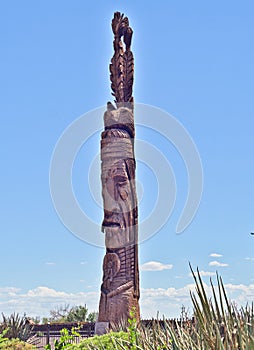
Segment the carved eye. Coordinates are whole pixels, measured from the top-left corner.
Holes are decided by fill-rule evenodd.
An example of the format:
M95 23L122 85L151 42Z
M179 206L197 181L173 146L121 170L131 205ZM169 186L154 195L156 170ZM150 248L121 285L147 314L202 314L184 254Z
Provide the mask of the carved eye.
M118 186L122 186L126 185L127 181L127 179L123 176L117 176L116 175L115 180Z

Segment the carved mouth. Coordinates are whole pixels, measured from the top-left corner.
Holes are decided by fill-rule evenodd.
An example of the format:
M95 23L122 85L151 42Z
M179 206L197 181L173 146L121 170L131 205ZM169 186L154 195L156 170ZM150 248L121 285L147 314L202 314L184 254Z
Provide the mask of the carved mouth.
M104 227L119 227L120 229L120 223L116 222L110 222L104 221L102 225Z

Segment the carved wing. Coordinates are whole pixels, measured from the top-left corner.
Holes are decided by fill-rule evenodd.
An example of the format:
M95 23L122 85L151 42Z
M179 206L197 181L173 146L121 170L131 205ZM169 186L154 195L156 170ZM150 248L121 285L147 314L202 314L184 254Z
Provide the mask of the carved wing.
M124 73L123 77L124 95L124 102L131 102L132 100L132 91L134 76L134 60L133 56L132 51L128 50L126 50L124 54Z
M129 26L128 18L118 12L116 12L112 21L112 28L114 35L114 54L111 60L110 69L110 78L111 82L112 94L115 98L115 103L122 102L132 102L132 94L134 71L134 60L133 55L130 49L133 30ZM124 49L123 43L121 40L122 36L124 38L125 50Z
M121 40L120 40L116 43L114 43L115 51L114 55L111 60L110 69L110 75L112 94L115 98L115 102L119 102L124 100L123 81L124 80L123 75L124 77L124 53L123 46Z

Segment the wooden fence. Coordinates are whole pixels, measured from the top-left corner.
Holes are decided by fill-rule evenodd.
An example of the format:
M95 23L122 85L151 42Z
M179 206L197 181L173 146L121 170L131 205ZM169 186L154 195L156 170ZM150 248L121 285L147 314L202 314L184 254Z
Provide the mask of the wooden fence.
M79 343L82 339L94 336L95 328L95 323L91 322L85 322L81 323L67 323L37 324L32 325L32 330L31 335L30 342L35 345L38 350L44 349L45 345L50 344L52 349L54 349L54 341L59 339L61 335L61 330L65 328L69 331L70 335L73 327L79 327L78 332L80 335L80 337L74 337L71 343ZM176 327L177 325L181 327L187 325L195 323L195 319L194 318L190 319L180 320L175 319L157 320L142 320L141 322L144 327L150 327L154 321L158 324L159 323L160 327L163 328L165 327L165 322L171 324L171 326Z
M82 323L73 323L45 324L39 325L41 324L36 324L32 326L31 337L29 342L35 345L37 349L43 350L46 344L50 344L53 350L54 348L54 341L59 339L61 335L61 330L65 328L69 331L70 335L73 327L79 327L78 332L81 336L79 337L74 336L72 343L79 343L82 339L90 337L94 335L95 323L89 322Z

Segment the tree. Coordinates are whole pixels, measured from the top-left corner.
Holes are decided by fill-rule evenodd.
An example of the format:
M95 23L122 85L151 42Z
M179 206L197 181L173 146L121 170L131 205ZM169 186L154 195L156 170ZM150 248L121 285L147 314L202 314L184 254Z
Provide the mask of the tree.
M70 306L66 304L62 306L58 306L56 309L50 310L50 318L43 318L43 323L52 322L52 323L77 322L95 322L97 318L98 314L98 313L94 311L95 312L88 313L88 309L85 304L85 306L80 305L78 306L73 306L71 309Z
M80 306L75 306L71 308L67 316L66 317L66 321L69 322L85 322L87 319L88 309L85 307L87 306L78 305Z
M98 312L92 311L94 312L90 312L87 317L86 321L91 322L96 322L96 321L98 317Z
M50 316L49 321L52 322L65 322L68 315L70 311L70 305L68 304L64 304L66 305L61 305L57 307L54 309L50 310Z

